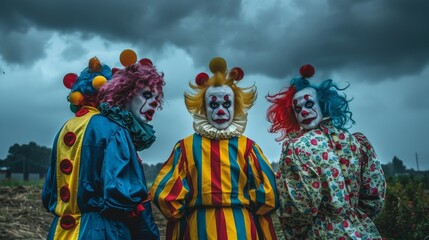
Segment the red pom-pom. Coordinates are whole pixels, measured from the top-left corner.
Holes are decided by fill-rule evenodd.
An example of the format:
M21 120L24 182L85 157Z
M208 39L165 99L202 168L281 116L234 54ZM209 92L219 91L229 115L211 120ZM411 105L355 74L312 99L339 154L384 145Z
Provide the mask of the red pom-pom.
M302 66L301 67L299 71L302 77L305 78L310 78L314 75L315 71L315 68L310 64L306 64Z
M121 69L117 68L112 68L112 76L114 74L119 70Z
M195 79L196 84L199 86L203 85L209 78L208 74L207 74L203 72L202 72L198 74Z
M142 66L143 65L153 66L153 64L151 60L147 58L142 58L144 59L139 60L139 62Z
M230 75L231 73L233 77L236 81L241 81L239 80L243 79L244 75L244 71L240 68L239 67L235 67L230 71Z
M65 75L63 79L63 83L66 88L71 89L74 84L76 81L78 77L78 75L74 73L69 73Z

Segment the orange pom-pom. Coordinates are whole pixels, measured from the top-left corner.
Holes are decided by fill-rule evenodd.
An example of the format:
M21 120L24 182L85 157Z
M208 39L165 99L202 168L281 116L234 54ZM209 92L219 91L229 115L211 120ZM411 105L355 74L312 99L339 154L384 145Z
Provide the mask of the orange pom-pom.
M219 72L224 73L226 72L227 66L225 59L224 59L221 57L216 57L212 59L209 64L210 71L213 73Z
M135 63L136 63L137 59L137 55L133 50L129 49L126 49L122 51L120 55L120 60L121 64L125 67L129 66Z
M70 92L69 99L69 100L72 104L77 106L80 105L81 101L83 100L83 96L81 92L76 91L71 93Z
M97 57L94 57L89 60L88 66L90 70L90 72L100 72L102 68L101 64Z
M95 89L99 89L100 88L105 84L107 83L107 79L103 76L99 75L100 76L96 76L92 81L92 85Z

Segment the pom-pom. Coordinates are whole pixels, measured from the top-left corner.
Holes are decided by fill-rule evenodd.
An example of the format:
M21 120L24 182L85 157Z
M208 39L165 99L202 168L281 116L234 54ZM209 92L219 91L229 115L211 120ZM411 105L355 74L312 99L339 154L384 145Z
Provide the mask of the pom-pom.
M79 107L75 105L71 104L70 105L70 110L74 113L76 113L78 111Z
M133 50L129 49L126 49L122 51L120 55L120 60L121 64L125 67L129 66L133 64L137 61L137 55Z
M207 74L203 72L200 73L196 76L195 81L198 86L201 86L206 83L209 78L208 74Z
M209 64L210 71L213 73L219 72L224 73L226 72L227 66L226 62L223 58L219 57L216 57L212 59Z
M92 85L95 89L99 89L100 88L105 84L107 83L107 79L103 76L99 75L100 76L96 76L92 81Z
M78 75L74 73L69 73L65 75L63 79L63 83L66 88L71 89L74 84L76 81L78 77Z
M232 68L229 74L230 78L235 79L233 80L240 81L244 76L244 72L241 68L237 67Z
M89 70L89 72L100 72L102 68L101 64L97 57L94 57L90 59L88 64Z
M310 64L306 64L302 66L301 67L299 71L302 77L305 78L310 78L314 75L315 71L314 67Z
M121 69L117 68L112 68L112 76L114 74L119 70Z
M151 60L147 58L142 58L144 59L139 60L139 63L142 65L153 66L153 64Z
M83 100L83 96L81 92L77 91L70 93L69 97L69 101L74 105L79 106L82 100Z

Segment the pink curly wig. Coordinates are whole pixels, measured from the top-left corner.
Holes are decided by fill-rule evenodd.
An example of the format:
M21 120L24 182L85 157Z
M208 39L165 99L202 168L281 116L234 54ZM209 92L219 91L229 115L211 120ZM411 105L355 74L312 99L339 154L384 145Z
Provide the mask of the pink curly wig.
M158 91L159 96L158 100L160 104L158 106L162 109L163 87L165 84L163 73L158 73L153 65L142 64L138 62L134 64L119 70L114 73L111 80L101 88L98 97L101 102L105 102L112 106L117 106L123 109L125 109L132 99L138 92L147 87L153 92Z

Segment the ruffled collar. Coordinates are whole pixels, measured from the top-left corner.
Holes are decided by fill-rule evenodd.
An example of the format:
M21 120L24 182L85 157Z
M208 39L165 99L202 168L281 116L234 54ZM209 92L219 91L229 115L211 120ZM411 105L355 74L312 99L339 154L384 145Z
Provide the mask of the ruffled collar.
M117 106L110 107L108 103L100 103L99 107L101 114L102 114L126 129L129 131L132 141L137 151L140 151L148 148L152 145L156 138L155 136L155 132L150 124L145 123L143 124L138 123L130 112L124 109L122 109Z
M211 125L208 121L205 115L193 114L194 123L193 121L193 127L196 133L205 137L216 140L223 139L229 139L229 138L241 136L245 129L247 122L247 114L238 117L234 117L233 121L226 129L220 130Z
M330 117L324 117L321 122L320 122L316 128L308 130L301 128L299 131L290 133L287 135L287 139L292 140L300 137L304 134L310 131L317 130L321 130L325 133L327 134L336 129L333 125L332 121Z

